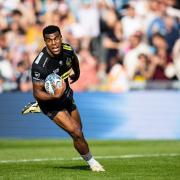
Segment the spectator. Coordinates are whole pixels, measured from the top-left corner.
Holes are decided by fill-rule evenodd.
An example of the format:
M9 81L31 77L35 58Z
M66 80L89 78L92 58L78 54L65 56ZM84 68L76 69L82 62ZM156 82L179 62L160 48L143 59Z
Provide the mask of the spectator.
M166 32L165 36L168 46L168 52L171 53L172 51L172 49L176 40L178 39L180 34L179 29L180 25L177 20L176 18L169 16L165 16L164 19L166 28Z
M17 66L16 83L17 81L17 90L19 90L23 92L27 92L32 90L32 83L31 79L30 68L29 70L25 61L20 61Z
M120 21L116 21L116 22L113 29L109 31L104 35L103 40L103 45L106 51L106 66L107 64L106 72L108 73L110 71L112 64L112 62L114 58L119 59L120 56L123 56L120 53L120 49L124 48L123 47L123 33L122 26Z
M15 81L15 73L11 63L8 59L4 59L4 57L0 57L0 91L1 93L5 91L12 91L16 89L17 87L17 85Z
M123 65L122 64L122 60L118 60L114 58L114 64L113 64L111 69L110 70L110 71L107 76L107 90L111 92L124 92L128 91L129 87L129 83L127 77L126 71Z
M173 59L175 60L179 60L180 62L180 57L179 59L180 55L180 38L178 38L175 43L175 46L173 48L173 52L172 56L173 54Z
M140 31L144 32L142 24L142 18L141 20L140 16L137 16L135 8L135 4L131 2L132 3L127 4L125 7L125 12L123 17L122 18L122 25L125 38L127 39L133 34L138 31Z
M9 59L5 59L5 58L1 56L0 59L0 68L1 76L5 78L6 80L13 81L14 79L15 72L13 67L12 64Z
M172 60L170 56L167 54L167 50L166 49L158 48L154 56L152 56L151 62L154 66L154 74L153 72L152 80L167 80L169 79L165 73L165 71L168 65L172 64Z
M135 71L134 75L133 80L137 82L146 82L147 80L151 79L154 72L154 66L152 66L152 65L149 58L146 54L142 53L138 55L138 60Z
M138 58L139 54L144 53L147 55L151 54L150 47L147 43L143 41L143 34L140 32L136 32L136 33L130 36L129 39L129 49L126 53L124 57L124 65L127 71L127 75L129 80L132 80L134 76L137 63L138 63Z
M78 21L83 31L83 42L82 46L86 48L89 47L91 40L99 35L100 31L99 21L100 17L98 10L95 4L94 4L89 1L83 1L82 5L79 10L78 13Z
M97 60L92 56L88 50L88 49L83 48L85 49L80 50L79 54L80 66L81 72L80 77L77 83L76 84L78 85L73 84L72 86L73 90L78 91L92 90L96 88L99 81L97 74Z
M173 54L172 54L174 65L174 71L179 81L180 79L180 38L178 39L177 39L173 48ZM174 75L173 73L172 77Z

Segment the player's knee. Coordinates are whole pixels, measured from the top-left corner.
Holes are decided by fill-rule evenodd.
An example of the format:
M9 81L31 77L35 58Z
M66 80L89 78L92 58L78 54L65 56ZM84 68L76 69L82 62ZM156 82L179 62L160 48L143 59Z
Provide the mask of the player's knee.
M75 127L75 129L74 127L70 133L70 135L71 135L73 139L77 140L82 138L83 136L83 134L80 127Z

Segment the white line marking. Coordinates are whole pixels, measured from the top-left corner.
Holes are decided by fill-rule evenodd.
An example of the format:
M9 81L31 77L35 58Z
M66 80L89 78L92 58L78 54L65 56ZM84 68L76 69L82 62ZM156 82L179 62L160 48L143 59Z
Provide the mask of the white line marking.
M131 154L127 155L113 156L95 156L95 159L128 159L135 158L152 157L173 157L180 156L180 154L175 153L171 153L169 154ZM25 159L9 160L0 160L1 165L3 163L20 163L31 162L35 162L52 161L77 161L83 159L80 157L75 157L71 158L46 158L30 159Z

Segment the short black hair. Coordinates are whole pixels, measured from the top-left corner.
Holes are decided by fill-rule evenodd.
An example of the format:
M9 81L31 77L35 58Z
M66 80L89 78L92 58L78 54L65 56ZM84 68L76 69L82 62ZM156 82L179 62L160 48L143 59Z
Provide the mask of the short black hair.
M12 12L12 16L19 15L17 16L22 16L23 15L21 11L17 9L14 9Z
M61 36L60 28L57 26L53 25L49 25L47 26L43 29L43 38L44 36L44 39L46 34L50 34L54 33L58 31Z

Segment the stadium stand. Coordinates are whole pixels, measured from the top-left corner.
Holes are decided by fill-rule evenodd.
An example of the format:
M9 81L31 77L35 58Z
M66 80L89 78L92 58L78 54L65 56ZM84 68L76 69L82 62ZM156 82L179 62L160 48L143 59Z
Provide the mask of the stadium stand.
M153 88L168 88L175 89L179 88L179 50L180 4L178 0L135 0L125 0L121 1L113 0L78 0L74 1L66 0L55 1L45 0L18 0L12 1L8 0L0 1L0 92L13 91L19 90L23 92L31 91L32 86L29 81L28 72L31 66L33 60L43 45L43 41L40 34L43 27L48 24L53 24L57 25L61 28L64 39L64 41L70 43L79 55L82 75L78 83L73 88L77 91L93 91L91 90L118 92L125 92L132 89ZM148 56L148 60L144 64L137 58L143 53ZM87 70L89 82L84 84L83 77ZM24 69L22 70L22 63Z

